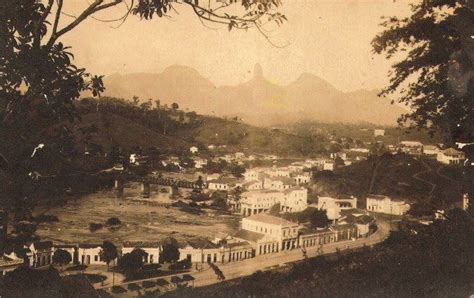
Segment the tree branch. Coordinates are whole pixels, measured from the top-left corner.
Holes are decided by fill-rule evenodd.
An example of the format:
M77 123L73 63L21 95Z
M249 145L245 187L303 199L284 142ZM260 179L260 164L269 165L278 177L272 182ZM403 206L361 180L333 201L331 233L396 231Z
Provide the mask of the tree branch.
M46 7L38 22L36 29L34 33L34 42L33 47L38 49L41 43L41 27L43 23L46 19L50 12L54 3L54 0L48 0L48 3Z
M88 7L72 22L51 36L48 42L47 46L52 47L57 39L61 36L70 31L86 19L91 15L97 12L120 4L124 0L115 0L109 3L103 4L104 0L96 0Z
M63 0L57 0L57 4L58 8L57 9L55 18L52 30L52 35L55 35L57 32L57 30L61 13L63 4Z

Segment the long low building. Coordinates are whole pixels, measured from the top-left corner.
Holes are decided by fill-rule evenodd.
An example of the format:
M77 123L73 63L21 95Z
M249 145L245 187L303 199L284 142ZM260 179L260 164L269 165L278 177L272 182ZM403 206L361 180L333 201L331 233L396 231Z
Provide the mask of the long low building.
M368 195L366 203L366 209L369 211L394 215L403 215L410 209L410 205L406 203L402 200L396 200L384 195Z

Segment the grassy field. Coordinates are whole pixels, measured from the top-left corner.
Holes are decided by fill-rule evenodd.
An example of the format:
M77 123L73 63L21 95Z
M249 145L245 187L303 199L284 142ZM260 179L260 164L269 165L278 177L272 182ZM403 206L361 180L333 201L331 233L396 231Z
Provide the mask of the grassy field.
M113 192L104 192L88 195L76 200L70 200L64 206L45 209L39 208L37 212L47 212L45 213L59 217L59 222L51 223L43 223L39 225L37 233L43 240L52 240L58 243L102 243L105 239L120 245L124 240L135 240L158 241L169 236L173 237L180 241L196 237L207 237L211 239L219 235L232 233L238 227L239 217L231 215L219 214L214 211L208 210L201 215L191 214L172 207L159 206L140 200L140 190L137 184L125 189L125 198L117 199ZM89 223L104 223L109 217L118 217L122 223L122 227L114 231L105 227L95 232L89 232ZM167 198L155 191L151 196L150 201L165 203L169 202Z

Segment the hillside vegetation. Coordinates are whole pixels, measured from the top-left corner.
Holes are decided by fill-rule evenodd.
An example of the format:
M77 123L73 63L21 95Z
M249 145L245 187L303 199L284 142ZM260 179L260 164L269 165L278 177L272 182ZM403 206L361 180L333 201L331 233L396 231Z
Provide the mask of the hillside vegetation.
M236 119L224 119L216 117L198 115L193 112L186 112L161 106L152 107L151 101L146 104L136 105L127 100L115 98L103 98L98 101L87 98L78 103L78 110L82 120L75 125L74 135L82 142L97 145L104 151L116 145L128 150L138 146L142 148L155 147L162 150L173 150L175 154L186 150L191 146L197 146L202 151L206 151L209 145L220 146L220 150L226 152L245 151L255 153L272 153L286 155L305 155L325 152L328 143L316 141L308 137L300 136L274 129L258 128L241 122Z
M333 172L325 171L315 173L311 189L320 196L344 194L353 195L360 199L361 207L365 207L365 198L369 193L386 195L412 202L424 201L429 202L440 207L460 200L458 185L454 179L450 179L448 175L459 176L460 168L451 167L444 171L445 177L438 175L436 170L443 166L433 160L421 160L405 154L385 154L380 157L371 156L365 161L357 162L351 165L337 169ZM431 194L433 185L437 186Z

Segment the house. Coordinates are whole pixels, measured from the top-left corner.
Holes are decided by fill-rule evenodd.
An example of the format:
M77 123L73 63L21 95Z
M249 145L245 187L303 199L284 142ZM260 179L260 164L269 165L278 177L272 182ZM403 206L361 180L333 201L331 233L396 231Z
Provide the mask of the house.
M423 151L423 145L421 142L413 141L403 141L399 143L399 149L404 153L406 153L412 155L421 155Z
M335 162L331 160L325 160L323 164L323 170L328 171L333 171L335 168Z
M305 210L307 207L307 189L302 187L300 188L294 188L288 189L283 192L284 194L283 200L280 201L280 212L299 212Z
M259 190L243 192L240 199L241 205L241 215L250 215L260 213L265 211L269 209L274 205L281 202L285 196L283 192L278 191L274 190Z
M244 239L253 245L255 251L255 255L259 255L296 248L298 245L299 225L297 224L279 217L269 215L264 213L260 213L242 219L241 226L241 231L234 237Z
M470 203L470 198L468 193L467 193L463 194L463 196L462 209L466 211L467 210L468 210Z
M456 150L457 149L452 148L448 148L448 149L440 151L437 155L437 161L444 164L449 165L455 165L460 164L464 161L465 157L465 156L464 152Z
M440 154L440 150L437 146L433 145L424 145L423 148L423 155L427 155L425 156L436 158L438 154L439 152Z
M124 243L123 241L122 251L122 255L129 253L136 249L140 249L144 251L147 255L144 259L144 263L149 264L154 264L159 263L159 256L161 251L161 247L160 243L156 242L133 241L125 241Z
M322 210L326 210L327 215L329 220L334 220L339 218L341 210L352 209L357 207L357 198L350 196L340 196L339 198L325 197L318 197L318 203L317 207Z
M286 177L290 178L291 177L291 173L292 171L287 167L275 167L268 169L264 172L271 177Z
M212 144L210 144L209 146L208 144L208 148L207 146L208 150L212 150L211 151L217 148L216 147L216 146Z
M197 152L199 151L198 147L194 146L191 146L189 149L189 151L193 154L199 153Z
M263 184L261 181L255 180L251 180L253 181L250 181L242 183L241 187L245 189L246 190L259 190L263 189Z
M216 190L227 191L235 187L239 180L235 178L231 178L223 177L213 180L209 180L208 183L208 189L212 190Z
M207 165L207 159L202 159L204 158L195 157L197 158L193 158L193 160L195 164L195 166L193 166L197 169L200 169Z
M80 263L80 264L87 265L106 265L101 256L102 246L101 244L79 244L78 247L78 259Z
M243 260L253 257L253 253L251 245L247 241L229 240L218 242L213 242L204 238L195 238L186 241L185 243L181 245L179 249L180 255L180 260L188 260L192 263L222 263Z
M294 182L291 178L283 176L284 177L280 177L276 176L278 177L273 177L265 178L263 182L263 188L265 189L278 190L283 190L291 188L294 184Z
M10 258L6 256L0 256L0 278L6 275L7 273L12 271L21 266L25 263L23 259L14 258Z
M292 175L292 178L297 185L309 183L310 182L312 177L311 172L299 172L301 173L296 173Z
M371 216L367 214L361 213L351 213L345 215L338 220L338 224L352 224L356 226L357 230L357 236L360 237L365 237L369 235L371 230L371 228L375 223L375 219Z
M384 195L369 195L367 198L366 208L369 211L394 215L403 215L410 209L410 205L401 200L396 200Z
M27 249L26 255L28 259L28 265L33 268L36 268L44 266L51 265L52 263L53 245L52 241L38 241L31 243L24 248Z
M247 169L245 173L243 174L245 182L246 181L251 181L258 180L260 177L261 169L255 168L253 169Z
M385 134L385 130L383 129L374 129L374 137L384 136Z

